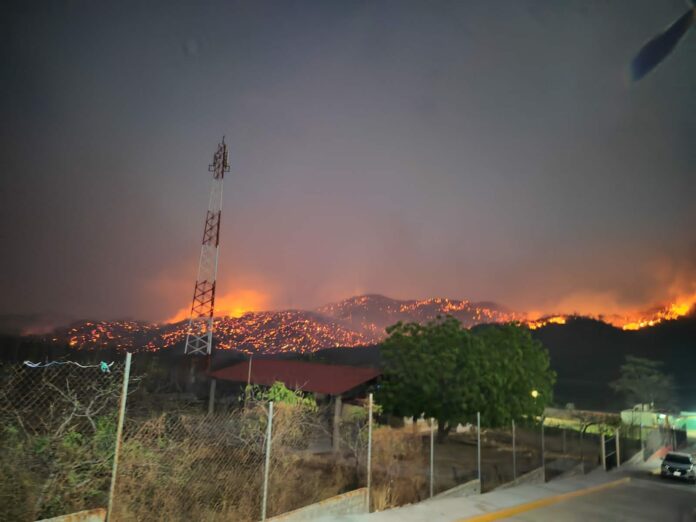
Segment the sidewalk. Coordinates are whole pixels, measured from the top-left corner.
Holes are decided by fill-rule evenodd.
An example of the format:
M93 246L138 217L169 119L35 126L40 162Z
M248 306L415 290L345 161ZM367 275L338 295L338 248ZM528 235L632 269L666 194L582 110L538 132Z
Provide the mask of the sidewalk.
M558 479L541 485L526 485L464 498L449 498L438 500L425 501L420 503L370 514L319 518L317 522L456 522L472 517L478 517L503 510L514 511L534 509L536 507L550 504L570 497L589 494L625 483L630 479L619 473L595 470L587 475ZM496 517L483 517L490 520Z

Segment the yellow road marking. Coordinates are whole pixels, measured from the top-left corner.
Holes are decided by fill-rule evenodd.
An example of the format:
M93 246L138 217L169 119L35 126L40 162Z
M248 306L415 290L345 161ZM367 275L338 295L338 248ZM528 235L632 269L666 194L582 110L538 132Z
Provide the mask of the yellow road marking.
M625 477L625 478L579 490L540 499L508 508L496 511L458 520L457 522L485 522L498 520L510 517L525 512L555 504L573 498L583 496L615 487L628 483L631 477Z

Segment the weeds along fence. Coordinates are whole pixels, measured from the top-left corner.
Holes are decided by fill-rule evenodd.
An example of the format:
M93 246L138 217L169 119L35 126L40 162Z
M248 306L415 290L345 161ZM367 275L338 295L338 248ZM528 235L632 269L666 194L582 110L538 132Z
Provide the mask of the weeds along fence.
M273 403L252 401L211 414L202 413L200 404L183 404L156 415L139 405L137 398L129 405L118 468L112 520L216 520L255 521L287 512L366 485L366 470L362 469L367 449L367 417L362 407L353 417L342 422L339 431L341 451L333 451L330 445L329 410L298 404Z
M370 443L372 448L371 455L371 483L370 492L371 510L381 510L419 501L428 498L429 472L429 449L428 436L421 431L415 423L413 426L397 428L382 426L374 429ZM366 469L369 465L365 463L361 467Z
M115 440L117 413L123 375L123 364L81 366L67 361L43 366L14 365L0 367L0 493L0 520L31 521L86 509L106 506L111 474L111 466Z
M192 412L180 411L141 417L126 417L121 453L119 459L112 515L112 520L209 520L218 516L233 520L253 519L260 511L256 505L261 482L264 450L264 426L267 417L261 408L250 408L236 415L218 416L207 416Z

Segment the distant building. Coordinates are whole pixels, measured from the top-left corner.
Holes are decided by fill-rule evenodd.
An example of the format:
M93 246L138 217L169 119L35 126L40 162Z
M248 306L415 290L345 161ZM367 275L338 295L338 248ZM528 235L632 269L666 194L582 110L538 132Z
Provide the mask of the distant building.
M240 383L246 383L271 387L276 382L282 382L287 388L316 394L319 400L325 395L334 405L334 412L332 446L336 451L339 446L339 427L344 400L354 400L366 397L368 387L376 382L381 375L380 369L338 365L333 365L277 359L250 360L211 372L210 376L215 379Z

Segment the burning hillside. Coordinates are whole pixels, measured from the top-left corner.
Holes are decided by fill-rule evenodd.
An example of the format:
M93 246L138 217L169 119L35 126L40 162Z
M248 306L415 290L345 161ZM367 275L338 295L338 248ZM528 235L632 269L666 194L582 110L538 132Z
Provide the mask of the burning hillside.
M433 319L439 315L453 315L467 327L477 324L494 322L498 323L524 320L524 316L507 310L494 303L477 303L464 300L453 300L445 298L434 298L423 300L397 300L378 295L366 295L351 298L316 309L319 313L339 320L358 330L381 337L385 328L399 321L408 322L425 322Z
M293 352L298 353L311 352L324 348L340 346L348 347L376 343L380 338L355 331L332 319L313 312L301 311L282 311L278 312L250 312L237 318L227 317L214 319L214 328L217 348L226 350L232 349L248 353L278 353ZM53 336L54 341L67 340L69 345L78 349L89 349L111 347L129 350L155 351L182 345L186 335L187 321L161 325L119 321L109 322L103 321L95 322L91 321L77 324Z
M467 327L484 323L501 323L515 321L525 323L532 330L551 324L564 325L569 315L551 315L539 318L531 318L522 313L511 312L493 303L480 303L442 298L419 300L397 300L377 295L365 295L323 306L314 311L249 312L237 317L216 318L214 327L217 347L224 350L235 350L247 353L304 353L332 347L351 347L378 343L384 336L386 327L399 321L427 322L441 315L453 315ZM85 321L55 332L51 339L57 342L65 342L77 349L94 349L110 347L134 351L142 350L153 351L181 346L185 338L187 321L159 325L133 321ZM596 318L626 330L635 330L687 315L693 308L692 301L681 304L674 304L630 317Z

